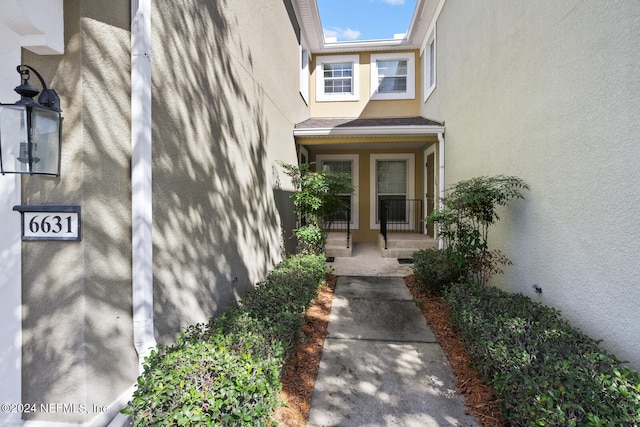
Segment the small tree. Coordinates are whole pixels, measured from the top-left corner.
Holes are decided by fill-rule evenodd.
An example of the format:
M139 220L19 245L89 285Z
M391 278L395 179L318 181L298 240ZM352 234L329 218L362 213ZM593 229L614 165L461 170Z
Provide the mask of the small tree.
M353 193L354 189L351 183L351 178L349 174L330 171L320 171L314 172L310 171L310 164L305 163L298 165L293 165L285 163L280 163L292 180L293 185L299 190L292 195L295 212L301 219L301 226L294 231L303 251L313 253L323 253L326 239L326 232L332 221L346 206L345 202L338 196Z
M456 183L443 199L444 209L435 211L426 219L437 223L440 235L444 240L447 253L457 267L461 276L467 277L470 273L481 284L486 284L493 275L502 273L501 265L511 265L511 261L498 250L490 250L487 243L489 226L500 219L496 211L498 206L505 206L513 199L525 199L522 190L530 188L520 178L513 176L506 176L501 175L492 177L478 177Z

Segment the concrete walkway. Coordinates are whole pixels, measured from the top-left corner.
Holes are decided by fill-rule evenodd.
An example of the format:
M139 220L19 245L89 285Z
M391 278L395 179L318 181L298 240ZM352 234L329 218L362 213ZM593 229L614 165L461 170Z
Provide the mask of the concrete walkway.
M475 418L465 415L461 396L455 392L454 379L450 366L441 348L401 277L341 276L338 280L328 327L329 334L325 342L320 368L313 395L308 426L374 427L379 426L419 427L440 426L477 426Z
M354 243L351 257L336 257L334 262L326 264L328 272L340 276L373 276L396 277L404 277L413 273L411 264L400 264L396 258L383 258L376 243Z

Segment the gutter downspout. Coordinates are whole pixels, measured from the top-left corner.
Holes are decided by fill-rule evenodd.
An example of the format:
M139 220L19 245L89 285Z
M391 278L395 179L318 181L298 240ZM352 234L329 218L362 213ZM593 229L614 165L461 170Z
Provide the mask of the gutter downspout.
M439 210L444 210L445 184L445 145L444 132L437 133L439 144L439 149L438 147L439 157ZM444 240L439 236L439 249L444 249Z
M153 266L152 223L152 164L151 149L152 145L151 88L151 0L131 0L131 98L132 176L132 293L134 345L139 359L140 373L145 358L156 345L153 316Z

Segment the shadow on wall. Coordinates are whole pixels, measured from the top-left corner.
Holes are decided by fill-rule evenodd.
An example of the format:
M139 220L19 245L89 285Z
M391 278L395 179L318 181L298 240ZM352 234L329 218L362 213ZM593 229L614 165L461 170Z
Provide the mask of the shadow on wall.
M153 179L155 324L158 341L172 341L184 326L206 320L232 302L263 275L281 256L280 212L271 181L272 168L267 159L270 117L265 111L260 76L253 75L254 64L250 50L243 44L232 2L193 0L185 2L153 2ZM65 4L66 54L61 57L40 57L26 53L25 62L38 68L62 97L65 120L61 178L25 177L23 187L24 203L78 204L82 206L83 238L81 242L35 242L23 245L26 264L24 278L23 401L50 402L107 405L135 381L138 360L133 347L131 285L131 227L130 42L128 2L121 1L87 17L83 2L67 0ZM92 413L37 414L30 418L80 423L96 415Z
M214 2L193 0L179 3L155 3L153 14L153 79L154 275L155 326L159 341L169 342L186 325L204 321L234 301L254 282L260 279L281 255L279 217L269 176L272 172L267 160L268 121L263 108L265 95L260 87L260 77L255 71L250 48L243 43L237 17L233 15L238 6L231 7L226 0Z
M131 297L130 110L130 40L127 1L109 5L116 10L126 10L121 14L113 13L102 21L99 11L90 19L84 16L80 2L65 0L65 52L64 56L42 57L25 52L23 62L33 65L50 77L45 79L62 97L64 115L61 178L23 177L23 202L27 204L74 204L82 207L82 242L24 242L23 247L24 264L23 287L23 401L47 403L54 402L104 406L110 404L134 381L137 374L137 358L132 343ZM66 411L25 415L29 418L65 422L82 422L97 416L95 412Z

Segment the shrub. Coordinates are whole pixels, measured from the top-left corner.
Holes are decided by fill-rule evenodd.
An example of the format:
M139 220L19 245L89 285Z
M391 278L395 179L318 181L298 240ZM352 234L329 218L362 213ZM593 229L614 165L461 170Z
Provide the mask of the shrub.
M298 255L284 260L270 272L266 280L260 283L237 304L230 307L219 317L211 319L207 325L199 324L188 327L172 346L160 346L145 359L144 372L139 378L133 398L122 412L132 416L136 426L158 425L267 426L278 401L281 386L279 376L287 355L297 340L304 320L305 311L315 297L324 274L324 256Z
M528 185L518 177L497 175L493 177L478 177L456 183L449 191L443 201L444 209L435 211L428 216L427 220L438 224L439 235L444 239L449 257L456 263L457 267L481 283L486 284L493 275L502 273L500 265L510 265L511 261L498 250L489 250L488 241L488 227L499 219L496 209L500 206L506 206L512 199L524 199L523 190L528 189Z
M440 294L449 287L451 283L458 281L461 275L461 272L450 258L447 252L442 250L429 248L415 252L413 255L413 265L412 267L415 279L419 286L420 291L429 293Z
M310 171L311 164L304 163L299 165L293 165L280 162L286 174L290 176L292 183L298 191L291 195L294 205L294 210L303 224L295 232L303 252L319 254L323 252L326 239L325 231L330 230L332 221L347 207L343 200L343 196L354 192L350 174L326 170L314 172Z
M496 288L479 285L452 285L445 298L452 308L452 321L481 374L494 387L506 419L516 426L632 426L640 424L640 379L637 372L630 369L599 347L597 342L570 326L557 310L539 304L522 295L507 293Z
M301 226L295 230L295 235L299 242L301 251L304 253L313 253L318 254L323 252L326 239L323 230L317 225L304 225L306 226Z

